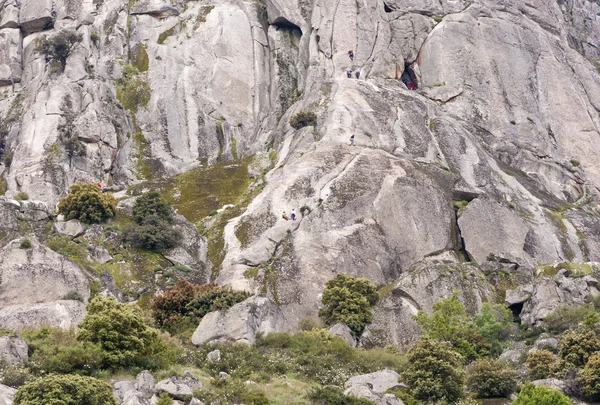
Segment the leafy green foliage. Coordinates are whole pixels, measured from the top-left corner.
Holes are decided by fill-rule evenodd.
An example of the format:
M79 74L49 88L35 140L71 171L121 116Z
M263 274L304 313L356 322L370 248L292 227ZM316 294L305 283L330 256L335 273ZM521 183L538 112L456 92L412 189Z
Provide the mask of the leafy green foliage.
M505 346L505 342L510 336L513 325L512 318L512 312L502 304L496 304L484 303L480 311L473 319L473 323L475 327L479 332L484 341L490 346L490 351L492 356L499 356L502 352Z
M171 206L168 202L161 197L160 193L154 191L150 191L137 198L133 207L133 219L137 224L141 225L147 217L154 216L165 222L171 223L173 218Z
M71 158L78 156L86 156L86 149L84 145L80 139L77 133L73 122L69 121L69 122L58 126L59 139L64 147L68 157Z
M132 246L136 248L152 251L162 251L176 246L178 242L182 237L181 233L173 228L171 224L173 217L170 204L162 198L158 192L152 191L139 197L136 201L133 208L133 217L135 224L127 227L124 231L124 240Z
M23 334L23 338L27 341L30 353L30 367L32 372L37 375L41 375L45 373L74 374L90 375L97 371L101 366L102 358L102 351L99 345L86 342L78 342L73 331L65 331L59 328L51 328L45 327L37 331L29 332Z
M101 223L116 215L117 200L110 194L101 192L96 184L77 183L71 186L69 194L65 197L61 198L58 205L58 209L59 213L64 215L67 220L76 219L88 224L95 223Z
M291 118L289 122L291 126L295 129L300 129L307 126L317 126L317 117L315 113L311 112L300 111Z
M537 386L531 383L526 383L521 389L516 400L511 404L514 405L573 405L570 399L556 390L541 386Z
M600 400L600 351L591 355L585 366L581 371L577 380L578 385L580 386L585 396L595 401Z
M459 399L463 396L462 386L465 380L465 372L463 368L461 355L454 351L451 344L427 338L423 338L411 348L408 354L408 368L401 375L402 379L411 389L412 394L417 400L435 402L452 403Z
M161 394L156 403L156 405L172 405L173 401L171 397L166 393L162 393L164 394Z
M559 353L560 358L565 362L571 364L576 367L580 367L584 366L590 356L596 352L600 351L600 340L598 339L593 331L586 329L580 329L578 330L565 332L560 338Z
M21 241L19 247L19 248L24 249L28 249L32 248L32 244L30 240L26 238L22 240Z
M233 380L229 379L216 379L211 382L211 390L204 390L197 391L196 395L199 399L208 404L236 404L269 405L270 403L264 392L254 389L250 386L238 380Z
M507 367L505 363L499 360L481 359L473 362L469 365L468 370L467 386L469 390L476 393L479 398L494 398L507 397L516 390L517 384L517 376L515 372Z
M220 310L225 310L249 297L249 293L242 291L234 291L229 289L221 288L213 284L199 285L192 284L184 280L179 280L175 286L167 288L164 294L155 297L151 304L152 313L158 325L172 332L181 329L181 325L185 326L190 325L195 328L203 317L210 312Z
M472 324L465 311L464 306L459 300L460 292L454 292L450 297L436 302L433 306L433 311L430 316L422 310L414 317L415 321L425 330L425 337L445 342L450 342L457 352L458 352L467 360L471 360L488 354L490 348L488 344L484 342L480 333ZM482 327L489 327L486 324L487 320L481 320Z
M45 244L52 250L65 256L71 258L85 258L87 255L86 249L79 244L73 241L70 237L66 236L58 236L46 240Z
M117 369L142 364L156 367L158 364L146 364L150 358L154 358L156 362L161 362L160 355L168 350L156 331L145 324L142 315L132 306L118 303L112 298L104 298L97 296L90 301L87 307L87 314L80 324L77 339L81 341L99 345L102 350L102 363L104 368L111 369Z
M34 380L34 377L26 367L21 364L17 364L13 365L7 365L0 368L0 384L8 386L14 388L18 388L28 382Z
M553 376L557 367L557 360L553 353L547 350L538 350L528 354L526 362L528 373L532 380L545 379Z
M151 89L144 75L139 72L137 68L131 65L126 65L123 69L123 77L117 83L116 91L117 95L117 99L121 102L123 108L135 114L138 110L140 106L145 107L149 103L151 96Z
M362 333L367 323L371 322L372 318L371 307L375 305L379 299L376 286L365 278L359 278L338 274L336 277L328 281L324 290L322 297L322 303L326 306L319 311L319 315L327 325L332 325L340 322L344 323L351 329L354 334L359 335Z
M61 73L66 65L67 59L71 53L73 48L82 40L82 35L72 31L62 31L52 37L44 36L38 39L35 50L37 52L45 55L52 63L52 67Z
M324 387L315 387L308 393L307 397L313 405L372 405L372 402L366 399L349 396L345 396L342 390L331 386Z
M550 333L557 335L581 324L589 326L590 323L595 323L593 318L597 319L597 315L592 305L581 305L579 306L561 306L555 309L552 313L548 314L544 320L544 328ZM589 322L585 321L589 319Z
M101 405L117 405L112 393L112 390L109 384L94 378L90 377L74 375L49 375L35 381L26 383L25 385L19 388L15 395L14 401L14 405L82 405L86 404Z
M22 191L20 191L15 195L14 199L18 201L24 201L29 200L29 196L26 192Z

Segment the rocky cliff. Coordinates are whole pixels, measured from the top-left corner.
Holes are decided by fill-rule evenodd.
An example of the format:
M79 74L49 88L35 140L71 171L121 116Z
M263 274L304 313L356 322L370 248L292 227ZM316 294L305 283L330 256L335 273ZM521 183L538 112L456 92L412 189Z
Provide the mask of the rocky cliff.
M63 280L65 270L80 274L65 263L50 290L23 304L55 303L68 290L81 290L84 301L89 294L88 279L99 281L106 293L138 295L153 290L156 279L148 275L148 266L178 264L190 267L196 281L210 281L270 297L283 311L282 329L294 329L301 318L317 315L324 284L338 273L366 277L379 286L390 286L369 332L399 345L410 342L418 332L410 315L459 289L472 313L486 300L505 301L507 289L522 292L523 319L534 323L559 304L581 300L561 291L552 307L540 311L542 284L554 276L539 269L573 263L596 277L600 258L600 77L597 64L600 42L600 4L587 0L388 0L384 1L196 0L0 0L0 136L2 140L4 202L3 243L6 252L0 265L2 307L13 305L18 291L47 273L35 263L49 253L37 246L29 258L15 252L10 241L27 233L48 237L42 222L53 220L56 203L76 181L102 182L121 199L120 211L126 215L135 195L152 188L162 191L187 220L184 246L153 260L131 259L110 244L110 230L87 229L84 238L90 249L108 246L101 262L113 269L103 275L78 261L85 274ZM69 32L77 34L64 62L40 48L44 38L51 43ZM316 124L294 129L289 120L302 111L316 114ZM27 269L23 285L9 276L17 264ZM11 200L26 192L37 208ZM282 221L281 211L297 210L297 221ZM78 154L64 141L70 135L82 146ZM411 92L402 81L403 74L418 84ZM347 79L346 70L360 71L360 78ZM594 282L588 282L589 294L598 294ZM146 265L146 273L129 262ZM353 133L357 144L348 145Z

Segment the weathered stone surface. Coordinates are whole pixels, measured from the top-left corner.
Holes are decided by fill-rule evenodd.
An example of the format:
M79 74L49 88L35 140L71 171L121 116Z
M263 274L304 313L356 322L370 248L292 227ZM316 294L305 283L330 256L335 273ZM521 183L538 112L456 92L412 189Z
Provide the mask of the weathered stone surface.
M0 308L4 308L10 305L34 304L59 300L70 292L78 292L86 302L90 293L88 280L85 274L77 265L31 238L32 247L28 249L20 248L20 240L12 241L0 251L0 303Z
M192 374L188 371L186 371L183 377L171 377L170 379L161 381L156 384L155 391L156 394L166 393L174 399L185 401L189 399L193 394L193 389L197 389L202 387L202 383Z
M0 405L12 405L13 403L14 396L17 390L13 388L4 385L0 385Z
M26 329L36 329L45 326L59 327L66 330L76 327L83 319L86 313L85 308L85 304L79 301L63 301L65 300L38 304L33 304L2 306L0 309L0 328L7 329L13 331L20 331Z
M235 305L226 311L220 311L212 312L204 316L193 335L191 340L193 344L199 345L205 342L235 342L253 344L257 333L267 334L273 332L278 332L283 330L283 314L280 308L271 300L265 297L253 296L242 302Z
M529 350L529 354L538 350L557 350L559 345L559 340L550 336L546 334L542 334L534 343L532 348Z
M359 385L363 385L368 387L375 393L382 394L391 389L399 387L400 383L399 382L400 375L392 370L385 369L380 371L372 373L354 376L345 382L344 386L348 388Z
M209 362L219 362L221 359L221 354L220 350L217 349L208 353L206 359Z
M537 380L533 381L533 384L540 386L544 386L550 388L558 390L560 392L564 393L564 391L567 386L567 384L562 380L554 378L551 378L547 379Z
M151 397L154 392L154 388L156 384L156 381L149 371L145 370L140 373L136 376L135 388L142 393L147 397Z
M337 323L327 330L332 335L340 337L350 345L350 346L355 347L357 346L357 340L353 335L349 327L342 323Z
M506 290L505 305L510 306L517 304L521 304L527 301L531 296L531 292L524 291L520 290Z
M17 336L4 336L0 338L0 360L5 364L11 365L21 363L26 363L28 360L28 347L26 342L21 338Z
M526 346L524 342L516 342L509 348L505 349L499 358L504 362L511 363L520 364L522 358L526 352Z
M74 238L82 234L85 230L83 224L79 220L74 219L64 222L54 222L54 229L59 235L64 236L68 236Z
M5 29L0 29L0 87L19 83L21 79L22 70L21 65L22 51L21 34L19 29L3 28Z
M135 382L130 380L126 380L124 381L119 381L113 384L113 395L118 403L122 404L126 396L130 395L131 391L136 391L135 386Z
M404 405L403 401L391 394L379 394L375 392L365 385L353 385L345 390L344 393L347 396L351 396L368 399L377 405Z
M41 31L47 27L52 21L52 16L51 14L53 10L52 0L22 0L20 7L19 21L21 28L27 35L36 32Z

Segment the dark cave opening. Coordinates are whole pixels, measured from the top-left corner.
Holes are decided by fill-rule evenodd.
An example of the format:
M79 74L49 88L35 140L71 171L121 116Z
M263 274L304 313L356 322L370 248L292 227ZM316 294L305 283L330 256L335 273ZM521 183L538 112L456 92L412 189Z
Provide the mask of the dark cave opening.
M401 77L402 82L404 83L409 90L416 90L418 87L418 82L417 77L410 65L409 63L405 63L405 68L403 73Z
M384 1L384 10L386 13L390 13L393 12L393 8L392 10Z

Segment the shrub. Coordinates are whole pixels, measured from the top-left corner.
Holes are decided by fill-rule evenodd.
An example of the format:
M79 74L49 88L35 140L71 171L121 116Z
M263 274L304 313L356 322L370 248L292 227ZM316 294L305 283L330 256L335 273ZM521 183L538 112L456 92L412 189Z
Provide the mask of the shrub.
M545 379L553 376L557 365L557 361L553 353L547 350L538 350L528 354L526 362L528 373L532 380Z
M505 346L505 342L510 336L513 325L512 320L513 316L511 311L503 305L499 304L494 304L484 303L480 311L473 319L473 323L479 332L484 341L490 346L490 351L493 356L499 356L502 352Z
M346 324L352 331L356 335L360 335L363 331L365 327L372 319L371 307L377 303L379 297L377 293L377 287L365 278L358 278L338 274L336 277L328 281L324 290L322 297L322 303L326 306L318 312L326 325L332 325L341 322Z
M155 320L159 326L171 331L177 330L177 327L181 325L191 325L195 328L202 318L209 312L220 310L225 310L249 297L249 293L242 291L235 291L219 287L211 284L201 285L195 285L183 280L179 280L175 286L167 288L164 294L155 297L151 304L151 310Z
M367 399L344 395L343 391L335 387L329 386L323 387L315 387L306 395L313 405L372 405L373 403Z
M562 360L576 367L580 367L584 366L590 356L600 350L600 341L592 330L582 329L580 330L565 332L560 338L559 351L559 355Z
M35 381L26 383L25 385L19 388L14 397L14 405L47 405L51 404L64 405L81 405L85 404L104 405L117 405L112 393L111 386L107 383L91 377L72 375L49 375Z
M171 223L173 217L170 204L162 198L158 192L154 191L151 191L139 197L135 202L133 208L133 220L139 225L144 223L145 218L152 216L155 216L161 220L166 222Z
M145 77L141 75L137 68L131 65L126 65L123 69L123 78L118 81L116 89L117 98L125 109L135 114L140 106L144 107L149 103L151 96L151 89Z
M463 396L462 386L465 380L465 372L462 365L462 357L454 351L451 344L430 339L424 337L412 347L408 353L408 368L401 375L402 381L410 387L412 395L418 400L436 402L453 403Z
M80 324L77 339L81 341L100 345L102 352L102 362L104 367L110 369L117 369L132 366L147 361L146 357L159 355L161 351L166 349L156 330L152 329L145 324L142 316L133 306L118 303L111 297L106 299L96 295L87 305L87 314Z
M32 248L32 244L30 240L26 238L20 242L20 243L19 247L22 249L28 249Z
M105 221L110 218L116 216L116 212L117 200L110 194L101 192L96 184L77 183L71 186L69 194L65 197L61 198L58 205L58 209L59 213L64 215L67 220L77 219L85 223L99 223Z
M123 233L124 241L135 248L151 251L160 252L175 247L182 238L181 233L166 222L161 220L158 216L153 215L145 218L141 225L133 225L126 227Z
M544 320L544 328L550 333L557 335L562 333L572 328L584 323L585 319L591 315L595 314L594 308L590 305L582 305L580 306L561 306L555 309L552 313L548 314Z
M468 372L467 387L480 398L494 398L507 397L516 390L517 383L516 378L516 373L507 367L505 363L499 360L480 359L471 363L468 368Z
M422 310L414 317L415 321L425 330L425 337L445 342L450 342L457 351L467 360L471 360L489 354L489 346L484 342L482 337L478 330L474 328L465 312L464 306L458 299L460 294L457 290L449 297L436 302L433 306L433 311L430 316Z
M18 365L10 365L5 367L0 370L0 384L8 386L13 388L17 388L21 386L30 381L33 381L34 377L30 374L29 370L22 365L16 364Z
M22 191L19 191L15 196L15 200L20 201L22 201L29 200L29 196L26 192Z
M303 331L311 331L315 329L319 329L321 326L319 320L312 317L308 317L300 320L298 324L298 330Z
M72 31L62 31L52 37L44 36L39 39L36 45L35 51L44 55L53 62L52 67L60 71L64 70L68 58L74 46L82 40L82 35Z
M83 297L79 292L75 291L71 291L69 292L60 299L67 300L73 300L77 301L84 302L84 298Z
M580 373L577 382L581 388L585 396L595 401L600 400L600 352L596 352L590 357L584 368Z
M226 379L216 379L212 381L209 390L203 389L196 392L195 396L207 404L236 404L269 405L270 403L264 392L252 388L251 386L240 381L228 378Z
M86 249L77 243L73 241L70 237L66 236L58 236L46 240L45 244L51 249L56 252L64 256L71 258L85 258L87 255Z
M158 400L156 403L156 405L172 405L173 401L171 397L166 393L162 393L158 399Z
M83 143L79 138L74 125L71 121L66 123L58 126L59 139L64 147L68 157L71 159L76 156L86 156L86 149Z
M315 113L311 112L300 111L291 118L289 122L291 126L295 129L300 129L307 126L317 126L317 117Z
M537 386L531 383L526 383L521 389L516 400L511 404L514 405L573 405L570 399L556 390L541 386Z

